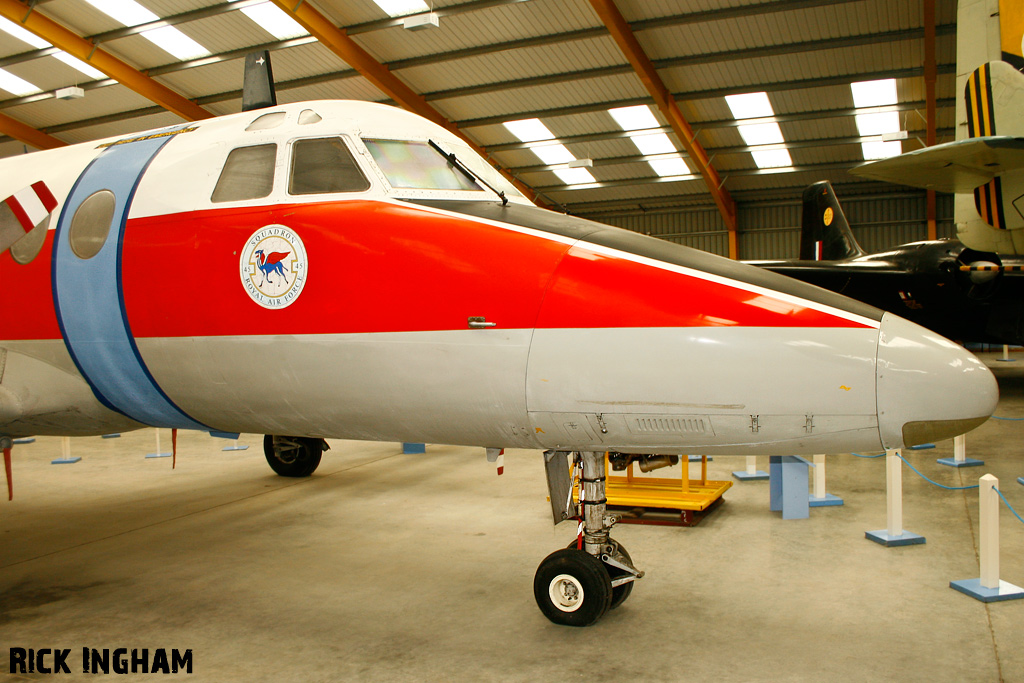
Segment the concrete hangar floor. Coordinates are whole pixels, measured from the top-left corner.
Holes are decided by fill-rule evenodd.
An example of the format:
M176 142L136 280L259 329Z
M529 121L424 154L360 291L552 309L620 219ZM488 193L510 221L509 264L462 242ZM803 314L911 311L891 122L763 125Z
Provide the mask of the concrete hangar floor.
M504 476L498 477L480 449L428 445L426 455L402 455L398 444L335 441L313 478L295 481L274 476L265 463L258 435L242 435L246 451L222 452L225 442L199 433L180 433L176 471L168 459L144 459L155 447L152 429L115 439L73 439L74 465L50 465L60 454L60 439L46 437L15 449L15 501L0 501L0 680L46 680L50 675L9 675L10 648L70 648L69 669L59 680L98 680L82 673L81 649L192 649L193 674L174 676L196 681L516 681L604 679L626 681L1024 681L1024 600L986 605L948 588L949 581L977 577L977 492L940 490L903 468L905 529L926 536L927 544L888 549L866 540L863 532L886 527L885 459L828 458L828 490L845 499L845 506L812 509L810 519L785 521L768 510L768 482L738 483L725 494L725 503L693 528L620 525L613 532L647 573L625 604L588 629L549 624L534 604L531 581L539 561L574 535L571 523L552 528L539 452L507 452ZM937 482L959 487L991 471L1014 506L1023 510L1024 422L991 420L968 437L968 456L986 460L985 467L956 470L935 464L937 457L952 457L952 442L906 456ZM1024 586L1024 527L1002 507L1001 578ZM1002 386L999 416L1024 417L1024 358L1006 364L985 353ZM744 459L718 457L708 466L711 479L728 479Z

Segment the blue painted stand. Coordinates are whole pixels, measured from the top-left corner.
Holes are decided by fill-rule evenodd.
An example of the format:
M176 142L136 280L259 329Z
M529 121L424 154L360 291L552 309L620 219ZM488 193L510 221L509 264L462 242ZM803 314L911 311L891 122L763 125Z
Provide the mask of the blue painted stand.
M843 499L835 495L826 493L824 498L817 498L813 496L809 496L809 507L815 507L842 506L844 503Z
M742 481L761 480L769 479L769 473L759 470L758 470L752 475L745 470L741 471L736 471L732 472L732 476L737 479Z
M984 461L971 458L965 458L965 460L961 462L957 462L954 458L942 458L935 461L939 464L956 468L980 466L984 465Z
M937 448L934 443L926 443L924 444L920 444L908 447L911 450L924 450Z
M902 534L895 536L889 536L887 529L871 531L865 532L866 538L887 547L894 547L919 544L924 544L926 541L925 537L904 530Z
M697 462L702 462L702 457L704 456L698 455L688 455L688 461L692 463ZM707 460L709 462L713 461L713 457L709 456L708 455Z
M421 454L425 453L425 443L402 443L403 449L403 454Z
M14 439L12 444L19 445L24 445L34 443L37 439L30 437L26 438Z
M232 433L213 431L208 432L212 437L230 439L236 442L232 445L222 448L222 451L237 451L246 450L250 447L247 445L239 445L236 440L240 437L240 433Z
M1024 598L1024 589L1004 581L999 581L999 587L995 589L983 587L980 578L950 582L950 587L969 596L985 603L1018 599Z
M770 511L782 511L782 519L804 519L809 517L809 494L808 471L812 464L800 456L770 456Z
M79 462L83 458L75 456L77 457L61 458L55 459L51 461L51 464L73 464Z
M1019 477L1017 480L1018 483L1022 485L1024 485L1024 477Z
M172 454L168 452L161 453L151 453L146 455L145 458L149 459L158 458L162 458L171 457Z
M118 433L113 433L111 434L105 434L100 438L107 439L120 438L122 434Z

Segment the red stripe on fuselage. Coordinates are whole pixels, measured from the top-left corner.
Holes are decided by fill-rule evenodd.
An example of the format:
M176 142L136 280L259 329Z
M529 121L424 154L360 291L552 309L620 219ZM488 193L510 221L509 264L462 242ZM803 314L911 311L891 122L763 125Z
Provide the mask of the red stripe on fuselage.
M389 202L356 200L339 202L219 209L129 220L124 237L122 276L125 307L134 337L179 337L367 333L467 329L468 316L483 316L499 329L552 328L739 326L856 328L866 326L838 315L691 274L581 242L570 248L564 239ZM239 255L255 230L270 224L284 224L301 236L308 256L307 279L302 293L289 307L266 310L248 297L239 274ZM49 281L50 241L41 255L27 266L17 266L6 254L0 260L5 302L14 302L12 339L58 338Z

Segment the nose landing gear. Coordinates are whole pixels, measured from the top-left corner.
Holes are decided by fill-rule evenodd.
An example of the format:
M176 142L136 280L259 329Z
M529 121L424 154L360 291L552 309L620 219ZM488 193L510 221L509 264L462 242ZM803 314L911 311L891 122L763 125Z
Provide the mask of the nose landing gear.
M599 452L576 453L576 463L583 463L579 501L583 519L580 536L568 548L554 552L542 561L535 575L534 594L538 605L544 615L555 624L574 626L588 626L594 624L609 610L620 606L631 593L634 581L644 575L632 565L628 552L609 536L610 530L617 519L606 514L604 455ZM561 493L551 490L552 500Z

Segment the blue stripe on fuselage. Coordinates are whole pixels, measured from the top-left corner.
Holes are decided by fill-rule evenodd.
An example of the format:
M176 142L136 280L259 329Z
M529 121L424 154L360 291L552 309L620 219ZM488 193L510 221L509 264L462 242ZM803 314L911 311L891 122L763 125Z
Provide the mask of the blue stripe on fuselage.
M121 278L122 246L128 211L141 177L155 156L172 137L161 137L108 147L85 169L73 188L63 209L55 232L52 279L55 308L62 335L71 357L101 403L137 421L157 427L209 429L179 409L156 383L140 355L125 312ZM75 213L85 199L103 189L113 193L116 203L110 231L100 251L89 259L81 259L72 251L69 240L69 228Z

